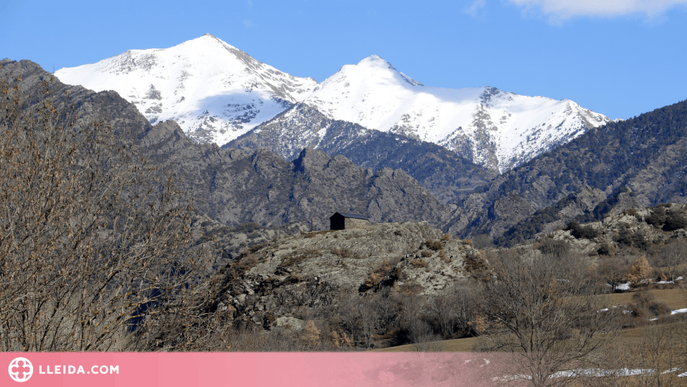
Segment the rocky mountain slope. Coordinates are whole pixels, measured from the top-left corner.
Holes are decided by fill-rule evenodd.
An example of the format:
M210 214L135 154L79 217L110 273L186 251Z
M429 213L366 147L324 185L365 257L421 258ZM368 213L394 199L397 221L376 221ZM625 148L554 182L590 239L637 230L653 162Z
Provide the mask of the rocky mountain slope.
M139 113L134 105L127 102L112 91L95 93L82 87L65 85L55 80L51 85L59 96L64 96L60 102L64 108L74 107L82 123L101 120L112 126L116 133L124 139L134 139L142 156L165 172L171 173L177 178L177 187L186 192L200 211L224 225L233 226L253 221L266 226L277 226L293 222L313 222L316 229L323 229L328 226L328 217L337 211L357 213L369 216L372 222L407 221L428 221L435 225L441 224L447 211L445 206L403 171L387 168L374 172L357 166L343 156L328 157L323 151L305 149L292 164L272 152L263 149L251 153L240 150L224 150L213 144L199 144L189 139L174 121L161 122L153 126ZM37 82L54 78L32 62L3 60L0 64L4 77L22 77L21 85L31 94Z
M328 228L328 218L336 211L363 214L375 222L426 220L439 225L444 219L446 207L403 171L386 168L375 172L359 167L343 156L328 157L324 152L306 148L292 164L273 153L263 149L250 153L238 149L224 150L213 144L196 144L186 137L181 129L171 120L154 126L142 139L141 143L148 151L152 160L165 169L173 172L180 178L180 187L193 193L198 208L223 224L234 225L249 222L276 226L292 222L312 222L317 230Z
M165 49L132 50L97 63L59 70L54 74L63 82L74 85L81 85L96 91L114 90L131 103L152 123L168 120L175 120L191 138L198 142L207 142L223 144L267 120L305 98L316 85L314 79L294 77L256 60L240 50L207 33L196 39Z
M573 224L569 227L558 229L537 239L541 243L549 240L566 242L571 251L586 255L612 255L619 250L630 248L645 250L652 246L663 246L678 241L683 241L687 236L687 205L683 204L666 203L655 207L645 207L633 208L605 217L601 220L582 224Z
M294 160L303 148L308 147L321 150L330 155L343 155L359 166L376 170L385 168L402 169L416 180L444 203L455 201L476 188L485 184L495 178L498 173L477 165L436 144L386 132L368 129L356 124L345 121L329 119L320 112L306 104L301 103L223 146L226 149L237 148L251 150L266 148L278 154L287 160Z
M609 118L582 108L573 101L521 96L490 87L451 89L424 86L402 73L378 56L367 57L356 65L347 65L319 85L312 79L294 77L266 65L211 35L204 36L167 49L132 50L94 64L58 70L56 74L63 82L82 85L95 91L114 90L137 107L153 123L173 118L190 137L199 142L212 142L223 145L278 114L293 107L298 102L304 102L318 110L328 118L356 123L363 127L411 137L440 145L475 163L496 171L506 171L578 136L588 129L604 124ZM297 132L283 141L283 147L297 149L303 140ZM295 108L290 120L304 127L308 113Z
M547 212L550 207L565 207L561 202L570 195L585 195L589 197L584 214L596 215L596 220L605 215L609 200L614 201L614 196L620 199L620 209L638 206L650 206L666 202L683 203L687 201L687 166L684 156L687 152L687 100L625 121L610 123L602 127L591 130L569 143L540 156L521 166L504 174L458 203L458 208L446 228L459 235L487 234L493 237L499 237L520 222L525 222L537 213Z

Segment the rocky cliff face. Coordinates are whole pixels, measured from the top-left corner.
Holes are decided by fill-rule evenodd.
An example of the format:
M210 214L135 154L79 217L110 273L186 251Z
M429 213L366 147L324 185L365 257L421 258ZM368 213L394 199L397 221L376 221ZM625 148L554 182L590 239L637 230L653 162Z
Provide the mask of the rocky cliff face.
M474 276L489 276L486 259L468 243L447 236L439 230L432 228L425 222L376 224L366 228L335 231L324 231L290 236L250 250L222 270L211 282L210 305L229 314L234 319L268 326L289 319L296 319L302 316L304 308L332 307L349 296L378 291L384 287L420 295L435 295L450 286Z

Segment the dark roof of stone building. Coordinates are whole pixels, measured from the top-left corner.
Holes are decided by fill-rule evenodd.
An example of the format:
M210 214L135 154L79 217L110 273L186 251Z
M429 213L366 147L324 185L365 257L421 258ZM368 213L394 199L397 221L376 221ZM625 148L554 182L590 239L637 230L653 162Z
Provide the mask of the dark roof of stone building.
M346 213L336 212L332 217L333 217L337 214L338 214L346 218L348 218L363 219L367 220L370 218L361 215ZM329 218L331 219L331 217Z

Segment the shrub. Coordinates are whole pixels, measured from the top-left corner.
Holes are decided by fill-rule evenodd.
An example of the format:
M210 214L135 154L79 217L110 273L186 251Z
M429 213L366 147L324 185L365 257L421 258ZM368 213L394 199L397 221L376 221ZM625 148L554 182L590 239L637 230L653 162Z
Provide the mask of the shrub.
M436 251L438 251L443 248L443 244L438 240L433 240L425 242L425 245L430 249Z
M649 247L652 243L648 240L644 231L639 230L631 235L632 245L636 247L641 249L645 249Z
M617 233L619 234L615 236L614 241L620 244L628 246L632 246L632 236L631 232L627 229L623 228Z
M687 226L687 219L681 215L675 213L671 213L666 219L663 225L662 229L665 231L672 231L684 228Z
M629 306L630 309L635 317L641 318L659 316L670 315L671 309L663 302L656 301L655 296L647 291L641 291L634 294L632 297L633 302Z
M545 255L549 255L558 258L567 255L570 249L570 245L566 241L549 239L547 238L539 247L540 252Z
M607 243L602 243L597 250L597 253L600 255L610 255L612 252L613 251L611 246Z
M590 226L583 226L576 222L570 222L565 229L571 231L571 235L577 239L593 239L599 235L599 231L595 229Z
M648 305L647 308L651 314L655 316L659 316L670 315L672 311L665 303L656 301L658 302L653 302Z
M641 283L651 278L653 274L653 268L649 265L648 261L644 255L638 259L630 266L627 278L630 282L634 285Z
M664 211L654 210L654 212L645 218L645 222L648 224L658 228L665 222L665 216L663 212Z

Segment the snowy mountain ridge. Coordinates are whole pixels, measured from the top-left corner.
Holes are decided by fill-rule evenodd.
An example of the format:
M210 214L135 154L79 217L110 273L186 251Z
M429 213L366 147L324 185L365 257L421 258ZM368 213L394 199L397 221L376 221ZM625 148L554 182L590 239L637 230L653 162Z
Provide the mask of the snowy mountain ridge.
M354 65L344 66L340 71L320 84L304 102L318 109L330 118L357 123L365 127L408 136L441 145L479 164L493 169L508 170L542 153L578 136L588 129L602 125L609 121L607 117L590 111L569 100L557 101L549 98L523 96L489 87L452 89L425 86L399 72L390 64L378 56L371 56Z
M62 69L54 73L62 82L78 84L97 91L112 89L137 107L152 122L174 119L191 138L199 142L212 142L223 145L254 129L301 103L313 107L330 119L352 122L367 128L411 137L440 145L476 163L495 170L506 171L609 121L607 117L582 108L572 101L523 96L489 87L453 89L426 86L397 70L385 60L375 54L354 65L346 65L338 72L319 84L314 79L294 77L256 60L244 52L207 33L201 37L167 49L132 50L94 64ZM283 136L287 148L296 147L303 141L294 140L298 133ZM293 122L308 120L295 111L286 117Z
M124 53L93 64L58 70L55 74L62 82L83 86L96 91L113 90L137 107L151 123L167 120L175 120L191 138L199 142L213 142L221 145L237 137L292 106L307 97L318 82L310 78L300 78L289 75L256 60L244 52L207 33L196 39L165 49L130 50Z

